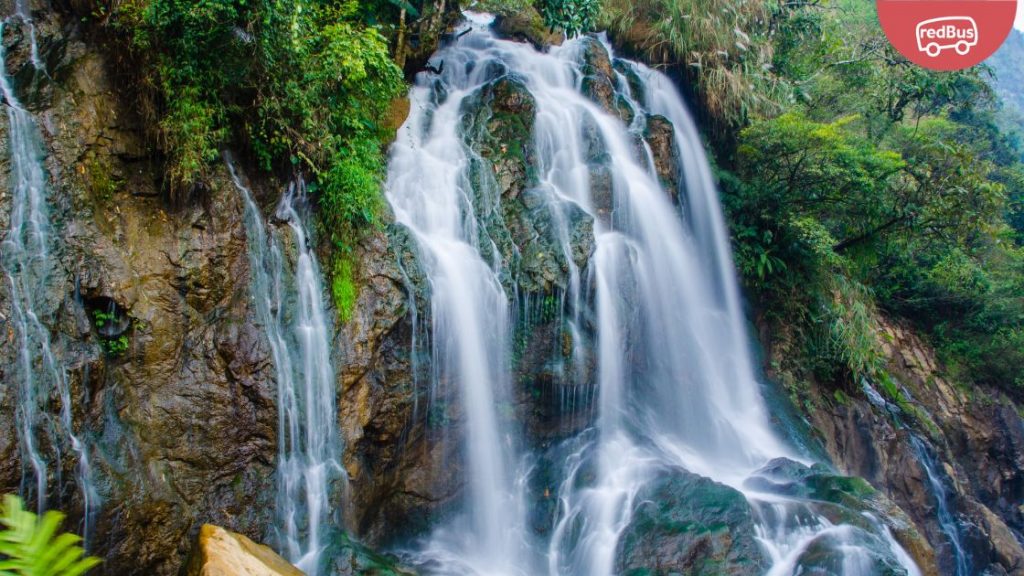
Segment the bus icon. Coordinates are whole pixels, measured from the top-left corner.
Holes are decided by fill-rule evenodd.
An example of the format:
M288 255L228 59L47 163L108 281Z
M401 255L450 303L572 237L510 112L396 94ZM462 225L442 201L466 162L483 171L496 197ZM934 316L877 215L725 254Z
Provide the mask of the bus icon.
M916 33L918 50L925 53L931 57L938 57L943 50L952 49L961 56L967 55L973 47L978 44L978 27L976 22L973 18L966 16L936 18L920 22L917 26Z

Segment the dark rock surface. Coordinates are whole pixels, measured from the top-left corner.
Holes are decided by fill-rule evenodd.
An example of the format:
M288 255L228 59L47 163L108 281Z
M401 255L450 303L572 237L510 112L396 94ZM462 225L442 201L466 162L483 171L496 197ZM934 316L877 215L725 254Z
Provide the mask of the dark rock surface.
M1012 400L979 388L970 392L949 382L933 350L910 330L879 316L879 345L887 360L891 380L839 396L820 383L812 382L806 393L820 400L805 403L805 413L815 435L842 473L862 477L903 509L936 551L940 573L952 573L955 565L949 538L938 522L938 502L915 442L925 445L936 457L947 500L974 573L1024 574L1024 554L1020 504L1024 499L1021 480L1024 469L1024 422ZM782 330L772 338L763 337L774 366L785 366L786 337ZM783 382L790 377L785 371L772 373Z
M735 576L761 574L770 565L755 537L754 517L749 502L739 491L699 476L677 470L664 473L650 482L636 496L632 519L619 540L617 572L634 575L663 575L678 574Z
M257 540L272 542L277 432L276 387L269 348L251 303L249 264L239 196L223 167L182 206L171 206L166 199L159 151L151 148L103 50L86 42L59 11L34 12L43 59L48 63L49 77L37 72L28 60L28 38L18 21L4 26L4 40L21 98L34 113L44 136L54 231L60 238L60 271L50 279L45 313L71 386L75 430L87 441L100 500L90 539L90 551L105 558L102 574L177 574L202 523L214 523ZM359 296L355 315L339 331L336 349L340 397L339 416L348 450L344 461L352 477L349 520L372 537L391 516L404 518L425 505L414 496L420 492L430 508L453 493L451 472L425 483L422 472L442 461L425 442L422 427L409 431L417 393L410 370L409 274L408 247L400 238L381 233L370 236L357 248ZM7 369L17 348L4 281L0 289L0 419L14 423L15 373ZM57 471L51 466L50 503L67 511L75 523L83 516L83 501L74 480L77 463L65 449ZM0 492L19 491L23 470L14 426L0 427ZM116 310L128 348L118 354L107 354L93 311ZM284 187L280 181L252 178L253 194L269 213ZM0 225L7 232L10 200L6 191L0 195ZM0 159L1 176L6 180L10 162L6 153ZM0 142L6 150L6 121L0 124Z

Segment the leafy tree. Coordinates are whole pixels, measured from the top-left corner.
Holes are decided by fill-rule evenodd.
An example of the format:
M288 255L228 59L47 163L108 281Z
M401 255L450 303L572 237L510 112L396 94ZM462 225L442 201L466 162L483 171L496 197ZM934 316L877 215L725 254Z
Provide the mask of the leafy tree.
M741 274L764 316L787 332L795 366L825 382L850 383L852 376L872 373L878 365L872 317L878 308L912 321L929 336L952 373L961 381L993 384L1018 395L1024 394L1024 351L1024 262L1022 258L1024 177L1020 136L1006 130L1009 116L1001 113L989 70L984 66L953 73L935 73L913 65L893 50L878 28L873 5L857 0L831 0L771 6L740 29L770 58L770 73L734 66L751 100L772 103L741 115L732 143L721 147L719 172ZM654 29L649 45L672 46L671 34ZM720 41L708 45L724 45L725 29L718 28ZM690 41L701 36L698 31L684 31Z
M49 511L40 518L34 513L24 510L22 502L17 496L5 495L0 513L0 523L4 527L0 532L0 576L79 576L100 563L98 558L84 555L85 551L77 544L81 539L76 535L69 533L57 533L65 516L57 511Z

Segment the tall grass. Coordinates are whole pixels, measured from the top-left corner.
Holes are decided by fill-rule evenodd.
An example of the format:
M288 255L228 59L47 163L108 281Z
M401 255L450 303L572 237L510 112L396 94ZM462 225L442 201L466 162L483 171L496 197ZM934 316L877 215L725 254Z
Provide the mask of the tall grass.
M779 95L779 84L772 70L772 44L770 40L773 15L778 8L771 2L759 0L607 0L603 4L602 24L622 44L636 51L653 66L661 68L675 68L688 79L695 82L697 95L706 113L725 128L734 128L743 125L750 116L775 110Z

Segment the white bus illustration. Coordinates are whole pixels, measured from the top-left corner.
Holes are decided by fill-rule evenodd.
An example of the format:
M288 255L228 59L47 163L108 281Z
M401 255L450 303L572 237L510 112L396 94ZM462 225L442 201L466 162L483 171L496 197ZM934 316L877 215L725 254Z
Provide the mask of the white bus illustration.
M961 56L968 54L972 48L978 44L978 29L976 21L972 18L967 16L957 16L930 19L919 23L916 30L918 49L931 57L937 57L944 50L952 48Z

